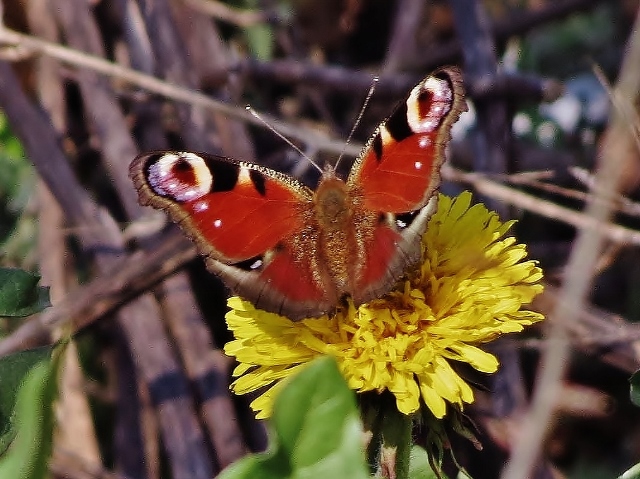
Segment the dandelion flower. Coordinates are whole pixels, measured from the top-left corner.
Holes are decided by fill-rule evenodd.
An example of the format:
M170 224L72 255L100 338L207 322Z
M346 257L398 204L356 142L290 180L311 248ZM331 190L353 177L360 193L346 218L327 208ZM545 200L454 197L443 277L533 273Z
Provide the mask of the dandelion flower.
M471 194L466 192L454 199L440 194L437 212L433 215L422 240L423 248L421 262L387 295L355 308L352 303L331 315L294 322L279 315L255 309L252 304L237 297L230 298L226 321L235 338L225 346L225 352L240 362L234 371L233 391L238 394L263 391L251 404L260 419L270 416L274 399L284 379L318 356L329 355L335 357L342 373L351 388L358 392L387 390L393 394L399 411L407 415L418 411L421 399L437 418L445 417L448 404L461 406L474 400L473 390L452 368L450 360L467 363L480 372L493 373L499 368L497 358L477 347L504 334L521 331L523 327L544 319L542 315L522 308L542 291L542 272L534 260L526 260L526 247L505 234L514 222L502 222L481 204L470 206Z

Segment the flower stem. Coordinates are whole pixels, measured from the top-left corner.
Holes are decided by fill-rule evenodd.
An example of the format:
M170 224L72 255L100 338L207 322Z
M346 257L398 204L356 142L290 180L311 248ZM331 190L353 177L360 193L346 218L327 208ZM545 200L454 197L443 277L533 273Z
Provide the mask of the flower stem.
M383 413L381 429L382 437L382 445L380 453L380 473L382 477L393 479L408 479L410 454L412 443L412 418L398 411L396 407L395 402L387 403Z

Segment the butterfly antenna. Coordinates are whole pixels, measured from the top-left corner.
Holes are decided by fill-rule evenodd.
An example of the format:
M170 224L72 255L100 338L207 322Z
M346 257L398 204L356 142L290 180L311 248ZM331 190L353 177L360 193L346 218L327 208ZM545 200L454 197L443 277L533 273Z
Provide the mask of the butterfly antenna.
M355 131L359 125L361 121L365 111L374 93L377 84L379 80L379 76L375 76L370 87L361 109L349 134L342 150L335 164L334 169L337 170L339 164L345 153L347 145L349 144Z
M295 150L303 157L312 165L322 173L323 173L322 168L299 148L291 141L278 131L270 124L265 120L248 104L245 109L253 116L261 122L273 133L284 141L291 147Z

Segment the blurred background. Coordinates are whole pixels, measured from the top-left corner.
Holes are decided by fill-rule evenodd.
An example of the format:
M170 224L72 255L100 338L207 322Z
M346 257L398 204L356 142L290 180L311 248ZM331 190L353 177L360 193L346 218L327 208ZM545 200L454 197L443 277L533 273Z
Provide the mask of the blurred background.
M140 152L165 148L205 151L259 163L295 175L313 188L319 177L299 154L244 110L248 103L316 162L333 162L345 147L350 158L416 82L438 66L456 64L463 69L469 109L455 126L442 191L451 195L468 189L504 219L518 219L514 233L544 269L547 289L533 307L549 315L556 307L579 228L603 235L585 305L578 305L568 326L571 351L560 399L533 478L615 478L640 459L640 413L629 400L629 377L640 365L640 166L637 116L640 58L634 48L638 0L237 0L6 0L2 3L4 27L0 35L0 264L39 272L51 288L53 313L21 322L0 318L0 349L5 353L46 343L69 331L78 333L64 372L51 471L53 478L208 478L245 453L266 448L266 425L254 420L246 399L228 393L232 363L219 349L230 339L224 323L227 291L205 268L189 243L156 213L140 206L128 176L128 165ZM493 347L504 366L495 378L479 378L478 402L465 411L477 427L482 452L466 440L453 440L457 460L477 479L498 477L521 430L549 325L543 324L521 336L499 341ZM581 212L597 192L613 211L610 219L595 226ZM349 146L343 146L375 75L381 79ZM620 176L613 191L602 186L595 172L607 162ZM611 91L621 92L612 103Z

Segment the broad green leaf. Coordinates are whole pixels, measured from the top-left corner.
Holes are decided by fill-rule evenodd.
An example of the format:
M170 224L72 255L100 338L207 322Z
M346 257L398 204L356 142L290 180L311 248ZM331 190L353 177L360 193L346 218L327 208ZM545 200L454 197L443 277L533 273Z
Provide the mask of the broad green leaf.
M634 405L640 406L640 370L636 371L632 375L629 380L630 384L630 398Z
M0 359L0 379L2 398L0 405L3 414L2 423L3 434L0 438L4 444L0 453L0 478L9 477L17 479L41 479L47 476L47 464L51 449L53 430L53 404L57 391L57 375L63 344L19 353Z
M38 286L39 276L17 269L0 268L0 316L21 317L30 315L40 311L50 305L48 288Z
M409 479L438 479L438 476L433 471L429 463L429 459L426 450L421 447L414 445L411 449L408 475ZM446 479L444 475L442 475L442 479Z
M253 455L239 461L225 470L219 477L223 479L276 478L347 478L364 479L369 477L364 458L361 426L353 392L349 389L337 368L334 359L322 358L313 362L299 374L294 377L280 393L275 404L272 421L273 435L272 445L267 453Z
M50 361L53 347L51 346L21 352L0 358L0 455L4 452L15 435L15 429L14 425L15 419L14 411L20 386L31 369L38 364Z

